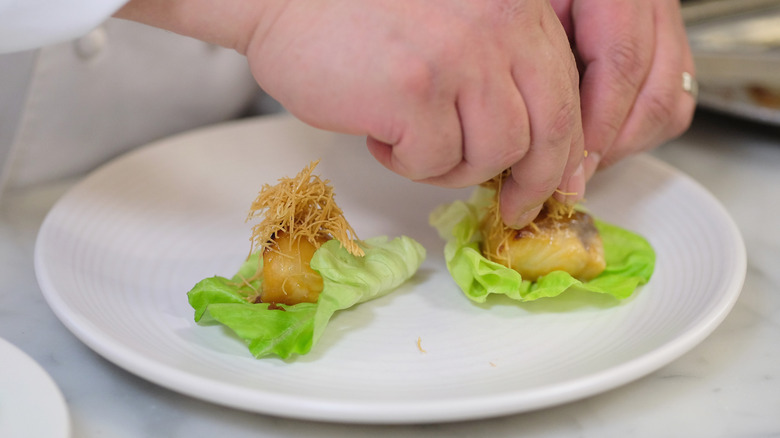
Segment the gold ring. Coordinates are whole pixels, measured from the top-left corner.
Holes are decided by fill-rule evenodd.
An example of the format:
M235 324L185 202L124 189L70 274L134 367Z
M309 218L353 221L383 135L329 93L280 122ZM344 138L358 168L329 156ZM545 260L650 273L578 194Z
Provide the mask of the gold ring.
M689 94L695 99L698 97L698 83L694 77L688 72L682 72L682 87L685 92Z

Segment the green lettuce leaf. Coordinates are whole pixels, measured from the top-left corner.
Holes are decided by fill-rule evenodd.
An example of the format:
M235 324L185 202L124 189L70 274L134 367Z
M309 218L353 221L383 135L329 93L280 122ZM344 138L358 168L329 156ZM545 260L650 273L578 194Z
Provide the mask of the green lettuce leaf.
M554 297L572 288L610 295L618 299L628 298L639 285L647 283L653 273L655 264L655 253L649 242L639 235L599 220L594 220L603 241L606 269L599 276L587 282L579 281L564 271L555 271L533 282L523 280L518 272L485 258L478 247L482 238L478 226L487 206L492 200L493 190L478 187L468 201L456 201L450 204L440 206L431 213L430 222L446 242L444 253L447 267L455 282L469 299L482 304L490 294L502 294L519 301L530 301L545 297Z
M251 256L239 269L238 273L230 279L218 276L201 280L188 293L189 304L195 309L195 321L202 323L217 322L227 326L246 342L251 353L256 357L276 355L284 359L296 354L301 355L308 353L323 333L330 319L335 312L387 294L411 277L417 270L425 257L425 250L419 243L406 236L390 240L383 236L359 242L366 255L358 258L350 254L335 240L328 241L316 251L310 263L311 267L323 277L323 288L317 303L302 303L294 305L278 305L281 309L269 309L269 303L250 303L245 299L261 287L262 279L247 283L245 279L252 278L261 266L262 260L258 254Z

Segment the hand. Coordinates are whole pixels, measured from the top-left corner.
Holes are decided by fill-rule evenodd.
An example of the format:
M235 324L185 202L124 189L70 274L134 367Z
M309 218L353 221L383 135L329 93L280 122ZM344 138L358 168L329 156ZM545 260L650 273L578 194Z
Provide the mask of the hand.
M262 87L302 121L323 129L368 136L367 146L376 159L392 171L413 180L449 187L463 187L480 183L512 166L514 177L503 186L500 209L507 224L523 226L537 215L542 203L558 188L574 199L583 196L584 171L576 172L583 158L577 68L565 34L547 0L503 1L394 1L333 0L325 2L290 1L258 39L251 41L246 50L254 75Z
M587 178L591 177L597 169L605 167L627 156L652 148L684 132L690 124L695 106L695 99L682 89L682 72L694 73L694 66L680 12L679 0L550 0L567 32L582 68L582 78L580 86L583 128L587 153L585 168Z
M133 0L117 15L231 47L247 55L253 74L260 85L302 121L322 129L367 136L367 146L376 159L391 170L413 180L449 187L465 187L483 182L512 167L512 178L506 181L501 192L501 211L506 224L523 227L537 215L543 202L559 188L559 197L577 200L584 192L583 143L576 64L566 35L548 0L425 0L411 1L383 0L332 0L308 2L298 0L236 1L215 9L211 0Z

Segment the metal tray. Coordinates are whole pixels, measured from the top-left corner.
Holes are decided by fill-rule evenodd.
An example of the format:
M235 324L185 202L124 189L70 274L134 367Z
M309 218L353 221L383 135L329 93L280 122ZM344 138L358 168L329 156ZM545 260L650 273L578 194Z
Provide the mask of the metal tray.
M696 66L696 75L699 82L699 107L716 110L724 113L761 122L780 125L780 0L718 0L718 1L683 2L683 13Z

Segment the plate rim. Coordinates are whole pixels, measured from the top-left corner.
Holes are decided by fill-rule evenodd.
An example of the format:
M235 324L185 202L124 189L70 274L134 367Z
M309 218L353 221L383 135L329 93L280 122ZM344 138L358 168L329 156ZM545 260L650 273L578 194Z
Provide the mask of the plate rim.
M71 430L72 426L68 406L64 396L58 385L47 371L27 353L9 340L0 337L0 355L3 359L4 368L8 366L9 362L14 365L16 371L23 370L22 376L14 376L23 381L33 380L45 390L45 401L35 400L36 415L43 415L47 418L45 431L51 438L58 437L67 438L71 436ZM18 412L18 408L13 408L11 413ZM44 407L49 409L44 412L39 411ZM3 374L9 372L5 368ZM0 430L4 424L0 422ZM0 379L1 383L6 379Z

